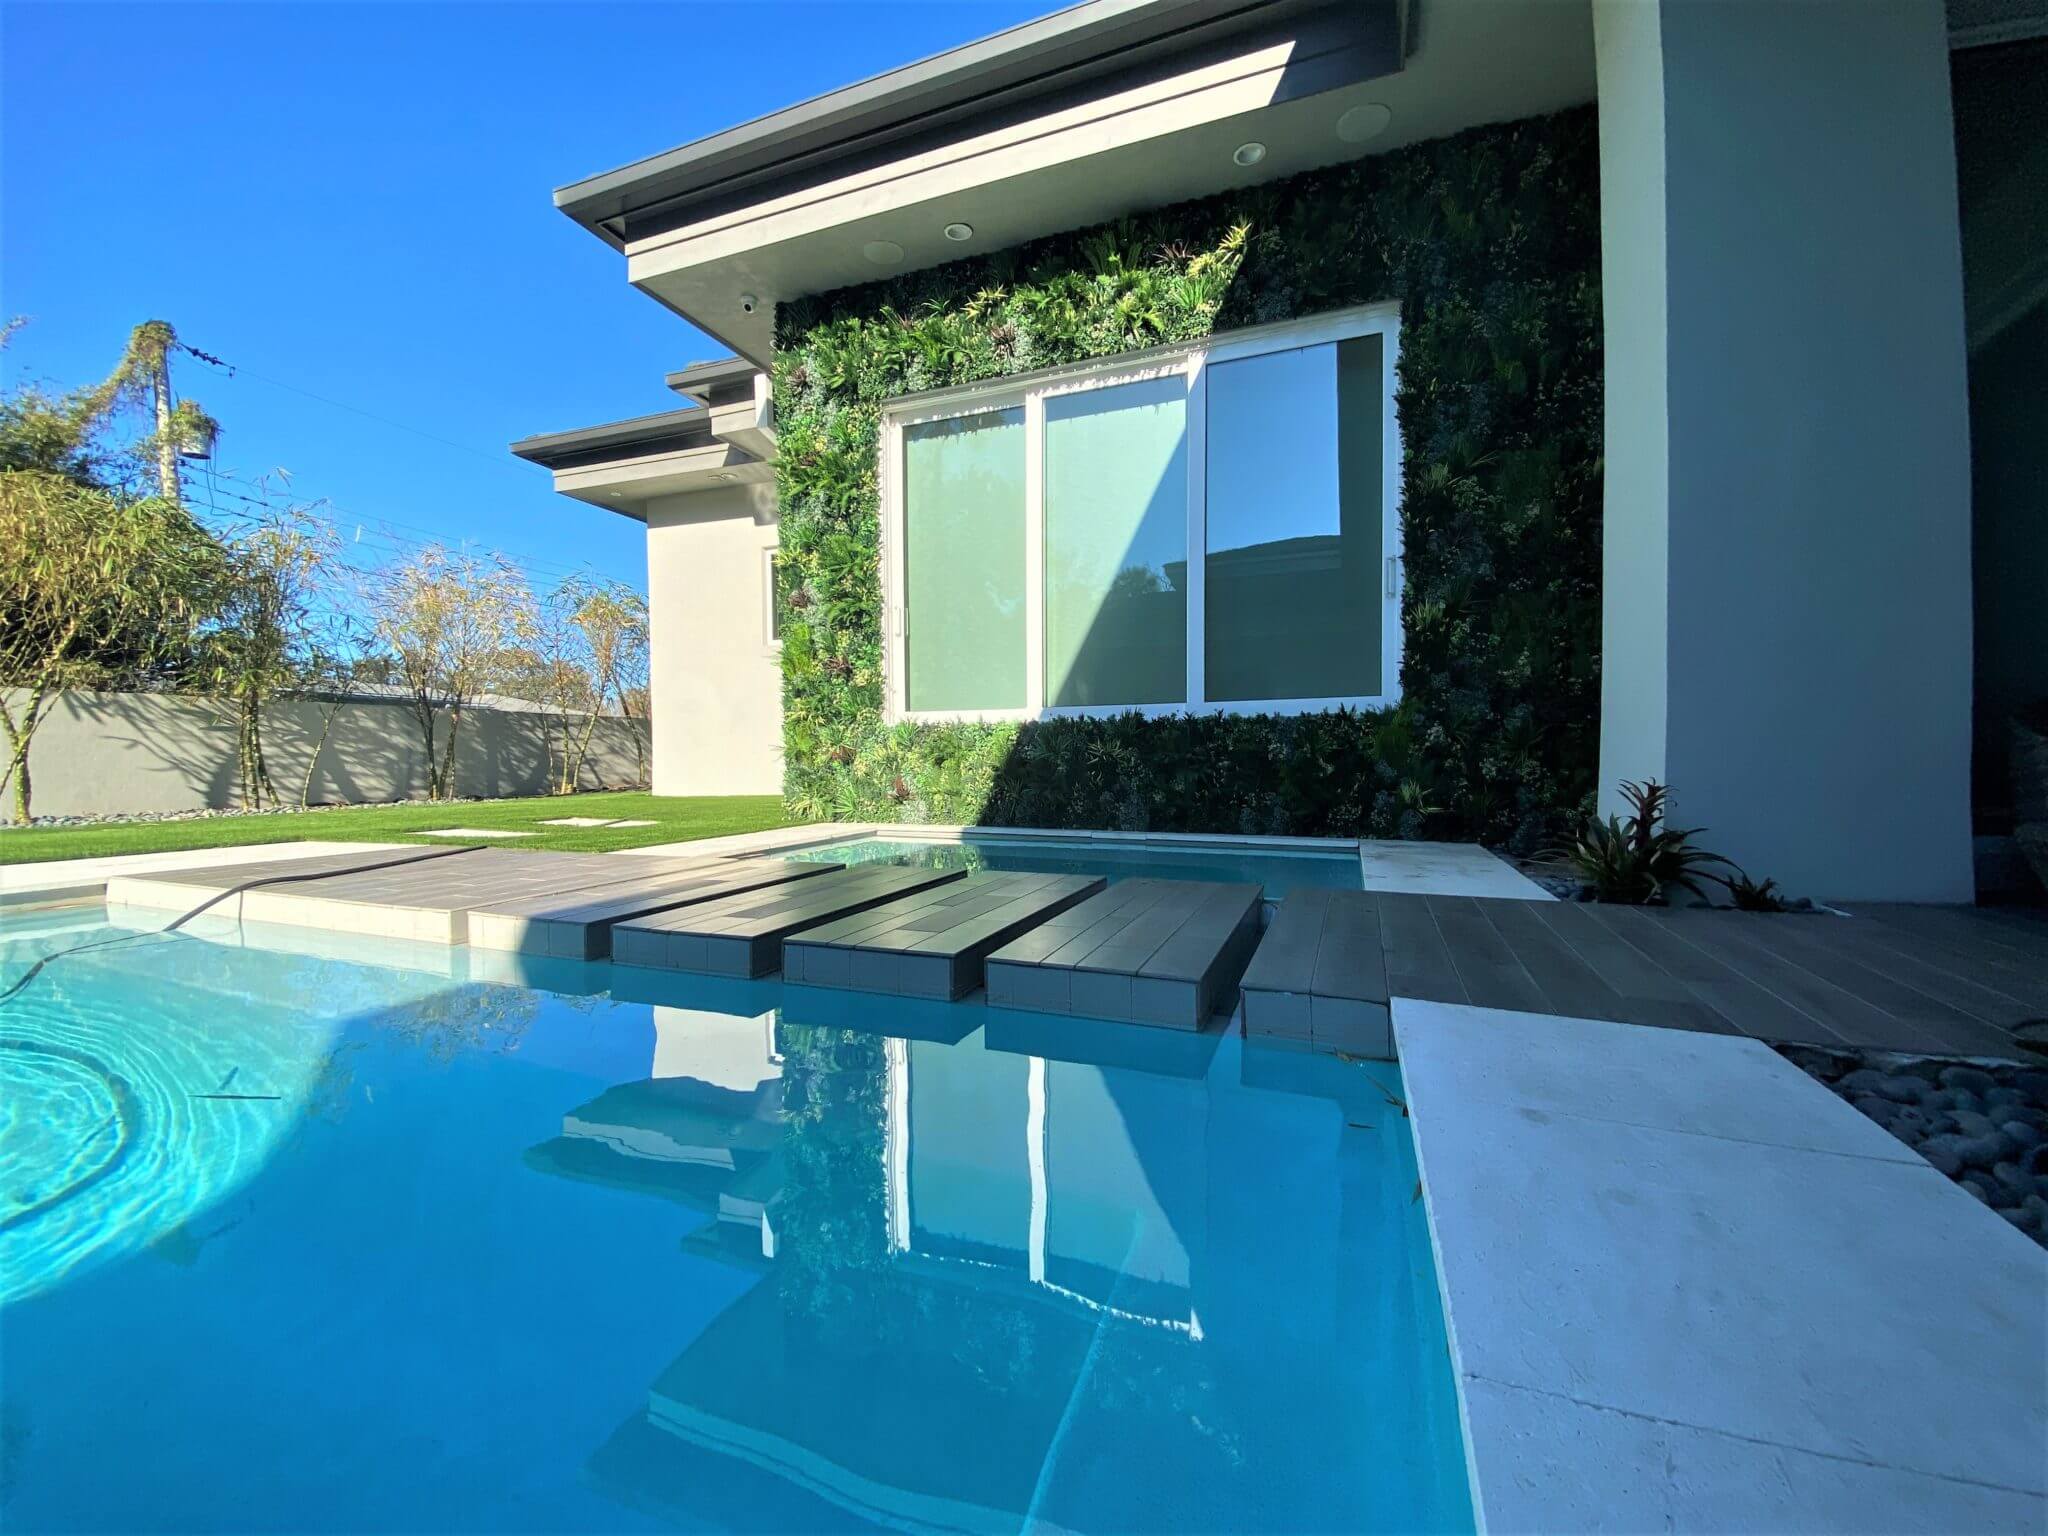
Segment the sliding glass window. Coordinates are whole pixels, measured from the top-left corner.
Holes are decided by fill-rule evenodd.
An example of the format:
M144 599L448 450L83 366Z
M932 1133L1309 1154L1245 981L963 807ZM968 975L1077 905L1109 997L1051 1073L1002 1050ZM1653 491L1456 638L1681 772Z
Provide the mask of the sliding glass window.
M1398 551L1392 494L1398 462L1390 400L1396 342L1394 315L1379 309L1251 333L1014 384L947 409L942 398L888 418L889 483L885 511L888 696L892 715L935 719L1190 709L1295 710L1392 702L1399 692Z
M1024 413L1021 407L922 423L905 430L903 443L908 709L921 712L1014 710L1025 707L1025 510L1023 464Z
M1382 667L1378 594L1382 560L1381 337L1372 336L1218 363L1208 373L1205 664L1206 698L1217 702L1240 702L1353 697L1379 693Z

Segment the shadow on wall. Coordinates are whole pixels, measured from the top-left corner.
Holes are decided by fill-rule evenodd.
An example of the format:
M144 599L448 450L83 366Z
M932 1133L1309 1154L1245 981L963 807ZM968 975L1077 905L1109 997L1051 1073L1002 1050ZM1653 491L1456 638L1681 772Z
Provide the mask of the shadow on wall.
M169 812L232 807L240 802L236 722L231 711L211 701L180 695L66 692L38 731L30 748L34 814L49 816ZM411 710L399 703L353 702L340 706L329 729L324 705L286 700L265 710L265 751L275 789L283 804L296 805L312 764L309 804L364 804L426 797L428 779L424 744ZM466 712L457 742L457 793L489 797L545 794L552 788L545 714L473 709ZM606 717L598 721L578 782L582 790L643 786L649 753L647 719Z

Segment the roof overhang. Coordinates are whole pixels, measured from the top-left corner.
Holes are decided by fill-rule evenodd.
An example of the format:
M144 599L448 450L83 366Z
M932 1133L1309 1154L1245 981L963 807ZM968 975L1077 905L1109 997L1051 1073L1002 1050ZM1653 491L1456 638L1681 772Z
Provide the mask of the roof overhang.
M747 358L768 363L776 303L1030 240L1146 208L1272 179L1472 126L1561 108L1594 98L1594 68L1589 0L1518 0L1518 4L1387 0L1092 0L1077 7L558 191L557 205L626 254L630 280ZM1238 164L1234 152L1252 142L1265 148L1255 165Z
M731 366L737 359L698 365L670 377L682 393L700 393L710 403L599 426L526 438L510 445L514 455L551 470L556 492L644 521L648 503L656 498L772 479L775 438L766 377L750 365Z

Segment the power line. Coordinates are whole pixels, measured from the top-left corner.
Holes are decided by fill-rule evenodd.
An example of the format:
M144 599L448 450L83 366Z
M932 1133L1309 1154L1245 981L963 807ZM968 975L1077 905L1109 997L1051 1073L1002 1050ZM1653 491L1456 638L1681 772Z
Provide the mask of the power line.
M235 365L179 341L179 349L232 379L243 376L359 416L482 459L500 469L512 472L531 482L524 472L507 462L502 454L489 452L427 431L416 426L257 372L240 365Z

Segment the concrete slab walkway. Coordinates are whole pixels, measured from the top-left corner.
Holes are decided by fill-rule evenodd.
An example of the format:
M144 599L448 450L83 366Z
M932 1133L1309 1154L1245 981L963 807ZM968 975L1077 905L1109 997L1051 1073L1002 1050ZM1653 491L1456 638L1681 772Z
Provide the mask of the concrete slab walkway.
M1475 1508L1485 1530L2039 1531L2048 1526L2048 1254L1759 1041L1395 998L1393 1008L1464 1417Z
M322 854L362 851L366 853L406 846L394 843L305 840L281 843L0 865L0 907L21 904L98 898L110 880L117 877L299 859Z

